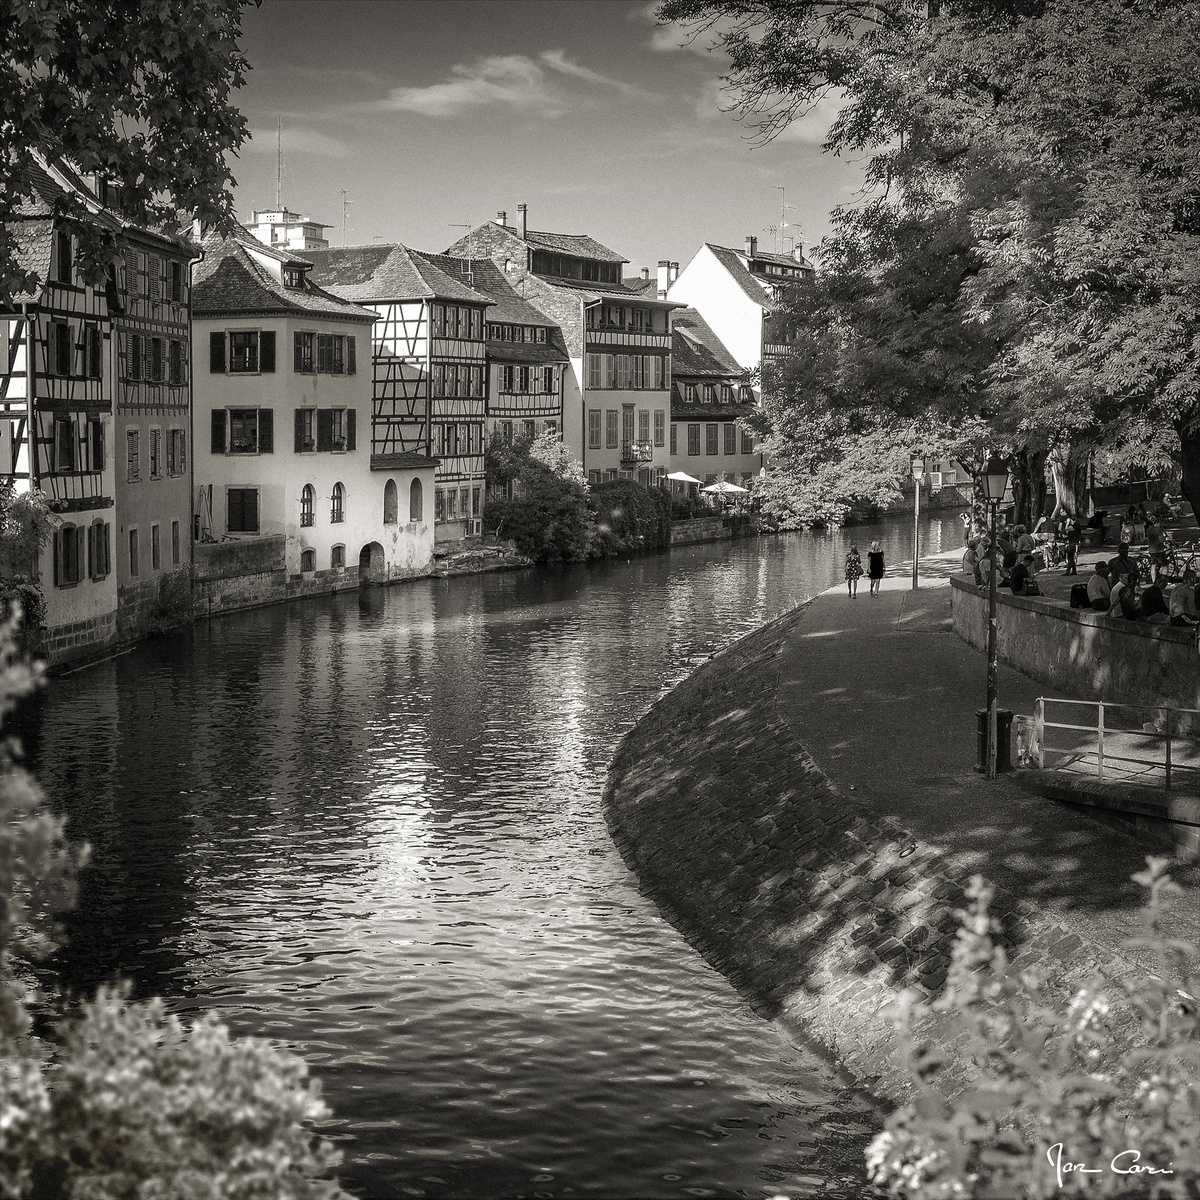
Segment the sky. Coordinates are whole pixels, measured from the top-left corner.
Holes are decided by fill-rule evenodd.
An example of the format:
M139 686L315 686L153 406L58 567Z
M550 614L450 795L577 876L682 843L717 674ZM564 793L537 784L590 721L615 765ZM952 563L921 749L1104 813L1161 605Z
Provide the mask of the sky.
M347 245L386 239L437 252L503 208L515 223L517 203L527 203L529 228L590 235L629 258L628 274L667 258L686 263L704 241L739 246L748 234L773 250L783 201L787 203L785 236L813 246L829 229L829 209L852 200L861 182L861 165L825 154L820 148L833 113L818 109L763 146L731 111L731 96L722 90L723 57L677 28L657 25L647 0L265 0L244 14L243 49L253 68L237 100L253 133L233 165L239 216L276 203L276 121L282 123L283 203L329 224L331 245L341 245L344 188Z

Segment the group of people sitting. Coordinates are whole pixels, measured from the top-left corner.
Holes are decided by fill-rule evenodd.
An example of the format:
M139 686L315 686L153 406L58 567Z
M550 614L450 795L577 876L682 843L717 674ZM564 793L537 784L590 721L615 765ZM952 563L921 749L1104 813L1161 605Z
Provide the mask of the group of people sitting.
M1195 585L1186 581L1177 582L1167 593L1156 580L1139 590L1139 563L1130 555L1128 542L1120 542L1117 556L1108 562L1098 561L1086 584L1072 589L1071 605L1106 612L1111 616L1148 623L1184 627L1200 625L1200 608Z
M1036 577L1038 570L1059 560L1047 550L1046 539L1038 536L1041 524L1032 534L1024 525L1003 528L997 532L995 549L986 537L969 539L962 564L964 572L973 576L977 584L984 585L990 574L992 553L997 556L998 585L1011 589L1016 594L1032 595L1039 593ZM1066 574L1076 574L1076 558L1080 539L1078 524L1074 524L1062 544L1065 548Z

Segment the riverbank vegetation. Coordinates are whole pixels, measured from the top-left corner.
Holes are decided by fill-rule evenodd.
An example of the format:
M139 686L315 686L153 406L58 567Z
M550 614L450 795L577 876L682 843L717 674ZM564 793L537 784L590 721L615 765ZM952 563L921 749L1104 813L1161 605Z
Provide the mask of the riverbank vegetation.
M1035 520L1043 506L1074 513L1081 500L1089 458L1119 470L1160 470L1166 452L1194 509L1200 510L1200 266L1200 133L1193 80L1200 76L1200 8L1174 0L1132 5L1122 0L1024 0L1020 3L795 4L769 0L664 0L657 12L728 51L730 93L764 140L831 109L837 113L824 147L867 160L864 193L834 213L833 232L819 247L820 271L812 285L790 289L771 318L798 351L764 368L762 411L752 420L773 470L759 497L768 510L796 523L841 513L854 498L877 502L894 495L910 453L923 453L977 468L992 445L1008 453L1020 522Z
M188 1024L169 1014L159 999L130 1002L126 987L106 987L76 1010L68 996L39 994L31 966L53 951L61 935L56 917L75 903L78 876L88 857L86 848L69 844L62 819L51 815L37 781L20 764L19 747L7 739L0 741L0 1112L0 1196L86 1200L95 1197L176 1197L180 1200L252 1200L287 1196L300 1200L336 1200L347 1195L327 1177L340 1158L330 1142L313 1134L311 1124L329 1115L301 1059L260 1039L236 1038L211 1014ZM0 625L0 723L7 727L17 705L42 683L41 674L18 650L19 614L11 614ZM52 1033L43 1032L51 1013L70 1013Z

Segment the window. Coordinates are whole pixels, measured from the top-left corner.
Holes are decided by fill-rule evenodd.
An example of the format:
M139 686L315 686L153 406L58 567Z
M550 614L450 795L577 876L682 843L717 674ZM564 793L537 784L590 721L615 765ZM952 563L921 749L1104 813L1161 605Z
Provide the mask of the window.
M521 366L519 370L519 391L524 394L528 393L530 389L530 371L528 366Z
M556 421L551 419L546 419L543 423L544 432L549 433L558 433L558 425Z
M170 299L174 302L178 303L183 301L183 268L181 263L173 260L170 264Z
M100 332L95 326L89 325L85 327L85 351L86 373L89 378L96 379L101 378L101 353L102 341Z
M314 373L314 363L315 335L311 332L295 332L294 337L294 369L295 373L309 374Z
M345 488L341 482L336 482L333 487L331 495L331 514L330 519L331 523L342 523L344 519Z
M282 273L284 286L293 289L298 289L302 288L304 280L304 270L292 267L285 267Z
M296 409L295 415L294 440L294 452L299 453L316 451L316 410L309 408Z
M590 352L587 356L587 388L602 388L602 355Z
M146 260L147 266L148 297L154 301L161 297L162 287L162 261L158 256L148 255Z
M256 533L259 529L259 521L258 488L226 488L227 506L227 519L226 523L227 533Z
M549 394L556 392L555 371L553 367L545 367L543 370L543 391Z
M152 569L156 571L160 569L161 564L160 555L160 526L156 523L151 525L151 561Z
M149 465L149 476L152 480L161 478L161 429L152 427L149 431L148 451Z
M98 580L107 576L111 571L111 556L110 529L109 524L101 520L95 520L88 531L88 572L93 580Z
M83 529L71 524L64 524L54 535L54 578L55 586L62 587L72 586L80 582L83 577L85 567Z
M628 445L634 441L635 419L635 411L632 405L625 405L622 409L621 437L622 445Z
M259 368L259 337L257 331L234 331L229 334L230 371L237 373L256 373Z
M588 470L588 478L589 484L597 484L602 481L603 475L601 471L597 469Z
M335 336L332 340L332 373L337 374L345 374L345 337Z
M311 549L304 549L301 553L301 573L311 573L315 571L315 550Z
M126 431L126 476L127 482L137 481L140 477L140 430L130 429Z
M654 410L653 419L654 428L653 439L654 445L658 447L664 446L665 440L665 414L664 410L659 409Z
M129 298L136 298L140 293L140 277L137 253L131 250L126 250L124 254L126 291Z
M719 452L719 426L715 424L707 424L705 427L705 451L706 455L717 455Z
M229 409L229 452L234 454L243 453L249 454L258 452L258 424L259 410L255 408L249 409Z
M743 429L741 432L741 452L744 454L754 453L753 440L752 434L748 431Z
M716 402L716 389L714 385L710 384L706 384L703 389L704 395L704 403L711 404Z
M685 399L687 403L692 404L697 403L697 389L696 385L688 383L685 387Z
M396 524L398 520L398 508L397 487L394 480L390 479L385 483L384 496L384 505L383 520L385 524Z
M678 426L672 422L670 430L670 441L669 452L671 456L675 456L678 452Z
M172 558L173 565L178 566L181 562L181 551L180 522L177 520L173 520L171 526Z
M454 488L446 490L445 496L446 504L446 519L452 521L457 519L458 515L458 490Z
M148 355L145 376L148 382L161 382L163 377L163 343L160 337L151 337L147 343L147 349Z
M649 410L639 410L637 416L637 438L639 442L650 442L650 414Z
M445 499L443 489L435 489L435 522L442 522L445 518Z
M514 389L514 367L511 365L506 365L501 368L501 390L504 392L512 392Z
M617 410L607 410L605 415L606 425L606 448L617 448L619 444L618 425L618 417L619 415Z
M616 480L618 477L618 471L614 468L605 469L604 476L606 481Z
M70 375L72 351L69 325L65 322L55 322L50 325L51 334L53 361L53 374L64 377Z
M738 390L741 402L746 403L753 402L754 396L752 387L748 385L741 385Z
M331 568L335 570L340 570L345 568L345 546L340 544L332 547L331 552Z
M410 485L409 520L413 523L423 522L423 491L420 479L414 478Z
M139 531L135 528L128 531L128 569L131 577L137 577L140 571L139 550Z
M63 231L58 231L55 237L55 263L54 278L56 282L71 285L73 280L72 239L70 233Z
M169 382L173 385L180 385L184 382L183 371L183 363L182 342L172 339L169 343Z
M687 429L688 447L687 452L689 456L696 456L700 454L700 432L701 428L699 424L688 424Z
M300 501L300 526L305 527L311 527L314 523L315 490L311 484L306 484L302 489Z
M104 428L102 419L98 417L91 417L88 422L90 462L89 464L92 471L102 471L105 463L105 451Z
M724 427L724 453L727 455L732 455L737 453L737 430L735 424L729 423Z
M167 473L171 476L180 476L186 471L186 454L185 431L180 429L171 429L168 434L167 451Z
M734 399L734 391L732 386L728 384L722 384L720 394L722 403L732 403Z
M143 375L143 340L141 335L129 334L127 343L126 378L131 381L139 381Z
M53 419L53 460L52 469L58 473L76 471L75 434L73 419L69 416L57 413Z

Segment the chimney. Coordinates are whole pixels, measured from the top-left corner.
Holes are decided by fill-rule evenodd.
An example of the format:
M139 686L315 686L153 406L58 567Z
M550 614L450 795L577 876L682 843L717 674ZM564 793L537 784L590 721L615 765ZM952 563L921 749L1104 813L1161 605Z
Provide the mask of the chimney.
M524 202L517 205L518 219L518 233L521 238L525 238L527 231L527 206Z
M793 253L794 259L799 263L803 263L804 261L803 243L801 241L797 240L794 246Z
M745 239L745 252L747 256L752 258L756 256L757 252L757 237L752 235L747 235Z
M503 227L507 225L507 212L504 210L498 210L496 217L496 224Z
M666 260L659 260L657 266L657 294L660 299L665 298L671 282L670 275L670 271L671 263Z
M680 265L678 261L672 261L669 265L669 281L672 285L676 280L678 278Z
M641 279L649 281L649 270L648 266L644 266L641 270Z

